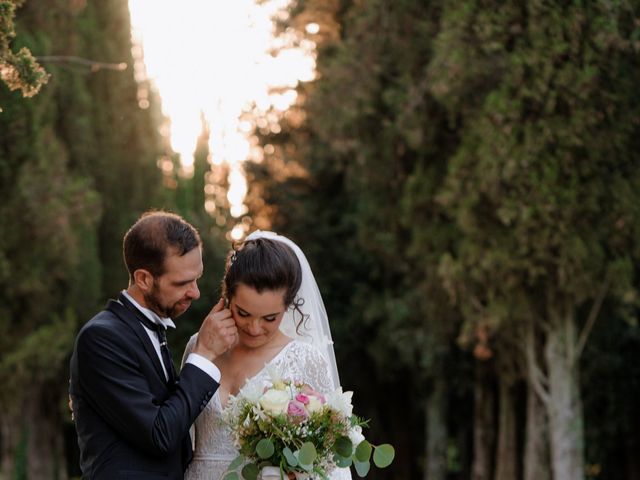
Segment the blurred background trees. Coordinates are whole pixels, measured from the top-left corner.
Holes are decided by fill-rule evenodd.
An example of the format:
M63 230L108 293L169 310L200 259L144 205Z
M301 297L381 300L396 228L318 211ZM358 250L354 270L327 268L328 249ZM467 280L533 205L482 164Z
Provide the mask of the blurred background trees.
M351 1L298 0L280 29L293 29L317 42L317 79L298 87L298 102L280 117L280 131L256 128L264 160L246 165L249 187L247 206L254 226L287 234L304 249L317 276L330 316L341 378L362 416L372 418L370 439L394 443L398 455L392 469L371 472L370 478L509 480L640 479L640 416L635 405L640 394L640 332L637 321L640 117L638 88L640 25L638 1L608 2ZM120 243L126 228L147 208L170 208L200 227L205 245L205 274L201 283L202 298L181 320L171 342L177 362L187 340L216 299L230 224L214 220L203 208L206 181L225 187L222 173L209 171L206 124L195 148L194 176L186 179L176 174L179 160L158 132L162 119L158 98L150 94L150 108L139 108L139 89L152 90L134 79L128 2L26 2L15 12L15 40L11 33L15 1L0 1L0 68L21 63L13 55L25 46L36 58L77 57L129 68L122 70L40 60L46 72L32 64L42 91L27 100L16 83L0 84L0 380L0 478L65 479L78 475L74 433L66 407L68 360L76 330L127 283ZM319 24L318 34L305 33L309 21Z

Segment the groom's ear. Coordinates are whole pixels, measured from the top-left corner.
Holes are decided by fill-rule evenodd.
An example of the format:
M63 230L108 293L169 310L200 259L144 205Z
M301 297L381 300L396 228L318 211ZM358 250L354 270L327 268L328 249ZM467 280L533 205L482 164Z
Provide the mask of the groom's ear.
M153 287L153 276L148 270L142 269L136 269L133 274L133 279L135 284L141 291L145 292L149 292Z

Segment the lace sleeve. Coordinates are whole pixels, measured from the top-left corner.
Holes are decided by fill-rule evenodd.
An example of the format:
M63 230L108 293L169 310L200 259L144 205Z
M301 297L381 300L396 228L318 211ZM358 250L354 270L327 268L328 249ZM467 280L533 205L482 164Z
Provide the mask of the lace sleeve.
M196 342L198 333L192 335L187 344L184 351L181 362L181 370L184 365L189 355L195 347ZM192 449L195 450L196 444L195 423L189 428L189 433L191 440L192 445Z
M185 366L184 365L190 353L192 353L192 352L195 347L196 342L198 333L192 335L187 344L184 351L181 362L181 368Z

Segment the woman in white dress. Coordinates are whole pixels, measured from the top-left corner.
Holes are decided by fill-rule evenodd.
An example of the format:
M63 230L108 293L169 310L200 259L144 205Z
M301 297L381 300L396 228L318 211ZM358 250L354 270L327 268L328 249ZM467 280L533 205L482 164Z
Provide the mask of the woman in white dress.
M221 385L194 424L194 457L185 475L185 480L220 480L232 460L238 455L229 429L222 420L222 413L227 405L230 395L235 395L249 378L261 380L267 385L269 377L266 367L275 368L281 377L303 381L321 393L327 393L340 386L327 316L317 285L305 256L295 243L285 237L269 232L257 231L250 235L240 247L229 254L222 286L223 296L238 328L238 343L224 355L216 358L215 362L221 373ZM351 476L349 469L337 469L329 476L333 480L349 480ZM195 335L189 340L183 359L188 356L195 344Z

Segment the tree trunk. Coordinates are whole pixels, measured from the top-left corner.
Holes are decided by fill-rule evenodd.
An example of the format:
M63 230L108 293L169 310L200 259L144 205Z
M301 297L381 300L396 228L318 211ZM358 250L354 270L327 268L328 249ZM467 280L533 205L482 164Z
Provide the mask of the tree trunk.
M515 480L518 478L517 455L516 422L515 404L512 389L512 382L502 374L499 380L499 398L498 405L499 409L498 428L498 437L495 461L495 480Z
M551 480L549 459L548 438L548 423L544 406L542 402L532 386L529 386L527 394L527 406L525 440L524 463L524 480Z
M576 326L571 315L563 314L551 319L545 349L545 356L548 368L549 388L549 399L547 407L549 422L551 450L551 461L554 480L584 480L584 431L582 405L579 389L579 366L575 351L577 340Z
M54 479L63 480L67 478L63 444L62 427L58 419L59 415L58 400L51 395L46 395L47 389L46 384L35 388L33 392L25 397L25 425L27 429L27 479Z
M10 479L13 471L15 451L17 444L18 435L15 420L16 416L2 412L2 416L0 420L0 438L1 458L0 479Z
M434 381L433 390L427 401L426 408L426 467L424 473L424 480L446 480L447 464L447 455L448 433L446 420L447 414L447 400L446 383L443 378L437 377Z
M637 436L640 429L636 429L634 434L628 435L625 444L625 480L640 480L640 459L638 453L640 450L640 446L637 440Z
M472 480L490 480L492 476L492 462L494 443L495 416L494 411L495 397L493 383L492 370L489 363L476 360L476 365L474 395L474 454L472 470Z

